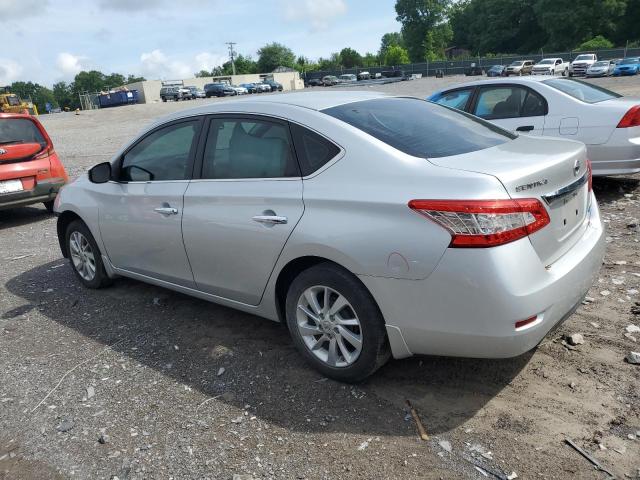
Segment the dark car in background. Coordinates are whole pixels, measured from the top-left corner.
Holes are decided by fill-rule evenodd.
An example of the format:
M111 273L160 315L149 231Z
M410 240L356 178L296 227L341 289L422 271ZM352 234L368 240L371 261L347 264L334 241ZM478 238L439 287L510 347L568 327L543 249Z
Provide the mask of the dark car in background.
M228 96L237 95L237 92L227 84L217 83L213 83L209 84L205 84L204 89L206 97L207 99L213 96L220 97Z
M486 76L491 77L497 77L504 76L506 75L505 70L506 70L506 66L502 65L492 65L486 72Z
M206 92L205 94L204 90L200 89L195 86L185 86L187 87L183 87L188 90L191 99L204 98L206 97Z
M474 63L473 62L470 66L465 68L464 73L465 76L481 76L484 74L484 70L478 65Z
M313 78L306 81L306 86L310 86L308 87L315 86L323 86L323 83L322 78Z
M160 91L160 97L163 102L170 100L178 101L183 99L182 87L178 86L163 86Z
M238 86L245 88L249 94L258 93L258 89L255 83L243 83Z
M273 80L263 80L263 83L268 85L271 87L271 91L273 92L278 91L283 91L283 87L281 83L276 82Z

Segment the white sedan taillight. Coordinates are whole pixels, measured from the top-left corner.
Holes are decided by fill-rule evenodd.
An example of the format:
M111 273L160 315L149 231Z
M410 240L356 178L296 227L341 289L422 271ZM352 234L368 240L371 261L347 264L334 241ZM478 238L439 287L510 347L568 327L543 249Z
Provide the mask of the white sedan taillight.
M508 199L506 200L411 200L408 204L410 208L433 221L448 230L452 236L451 247L483 248L501 245L512 242L527 236L539 230L550 223L550 218L543 204L538 199Z

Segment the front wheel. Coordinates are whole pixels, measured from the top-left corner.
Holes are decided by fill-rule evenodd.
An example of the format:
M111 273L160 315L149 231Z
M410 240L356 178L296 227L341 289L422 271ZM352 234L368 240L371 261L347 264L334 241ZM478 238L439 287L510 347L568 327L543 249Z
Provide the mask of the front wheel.
M93 289L103 288L113 283L106 273L99 248L93 236L86 225L80 220L75 220L68 226L65 237L67 252L72 269L84 286Z
M310 268L299 274L289 287L286 299L286 321L293 340L300 353L318 370L327 377L346 382L360 382L373 373L389 359L390 354L383 317L371 295L360 281L348 271L330 263L323 263Z

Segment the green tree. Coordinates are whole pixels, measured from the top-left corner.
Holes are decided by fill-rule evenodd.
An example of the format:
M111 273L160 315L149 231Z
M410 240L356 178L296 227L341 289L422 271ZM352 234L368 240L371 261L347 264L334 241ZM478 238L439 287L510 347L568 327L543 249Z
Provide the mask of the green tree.
M126 83L127 84L136 83L145 81L146 79L145 77L141 76L137 76L130 74L127 76Z
M62 81L53 85L53 94L55 98L58 105L62 108L66 108L73 109L77 108L79 101L77 97L74 98L71 86L66 83Z
M614 44L612 42L601 35L595 37L582 43L576 47L577 50L582 51L594 50L603 49L613 48Z
M343 67L348 68L352 68L357 66L361 66L363 62L362 56L355 50L347 47L342 49L340 53L340 62Z
M379 57L383 59L385 56L388 48L392 46L398 46L405 47L404 40L400 32L390 32L392 33L387 33L382 36L380 48L378 53Z
M407 50L400 46L397 45L389 47L386 51L386 54L384 60L384 64L388 66L394 66L411 63L409 57Z
M234 59L236 71L236 74L247 74L258 73L258 64L249 56L240 54ZM233 69L231 61L229 60L222 65L222 69L223 75L230 75L233 73Z
M212 73L204 69L197 72L193 75L197 78L202 78L212 76L211 74Z
M259 72L264 73L269 73L281 66L289 67L293 68L295 64L295 56L292 50L285 46L277 42L273 42L264 46L258 50L259 57L257 63Z
M363 57L362 67L368 67L377 66L381 63L379 59L380 58L378 55L371 53L366 53Z
M336 52L337 53L332 53L328 59L323 58L319 58L318 61L319 70L325 71L326 70L339 70L341 67L341 61L340 54Z
M73 86L74 93L83 93L87 92L92 93L99 92L105 88L105 75L101 72L94 70L90 71L82 71L77 74L74 79Z
M452 37L452 32L447 20L447 14L452 0L397 0L395 7L398 21L402 24L402 35L411 61L416 62L443 57L445 49Z
M36 106L39 112L46 112L45 104L50 103L54 108L58 105L52 91L48 88L38 84L39 83L27 82L14 82L10 87L12 92L15 93L24 100L31 100Z

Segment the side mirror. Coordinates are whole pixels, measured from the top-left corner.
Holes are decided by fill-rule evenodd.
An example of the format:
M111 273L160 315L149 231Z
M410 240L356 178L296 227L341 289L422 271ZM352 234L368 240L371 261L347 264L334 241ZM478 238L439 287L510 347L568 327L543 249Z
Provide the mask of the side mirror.
M88 171L89 179L92 183L100 184L108 182L111 178L111 165L108 161L94 166Z

